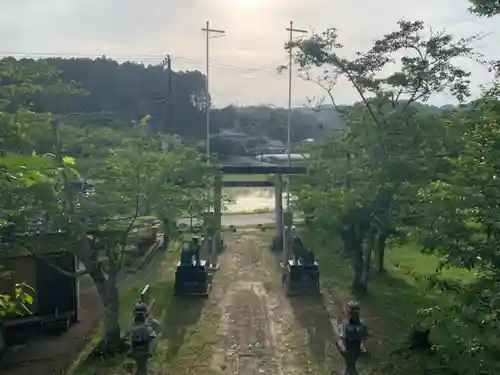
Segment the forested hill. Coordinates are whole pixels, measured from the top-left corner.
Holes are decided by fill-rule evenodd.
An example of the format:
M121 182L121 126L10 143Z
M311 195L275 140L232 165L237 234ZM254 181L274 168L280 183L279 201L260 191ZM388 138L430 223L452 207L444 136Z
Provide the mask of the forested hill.
M65 123L90 126L105 126L113 128L123 127L148 115L151 116L150 126L155 130L190 138L205 138L205 75L198 71L169 72L163 64L147 66L143 64L131 62L120 63L105 57L96 59L80 58L63 59L59 58L44 59L60 71L59 78L65 82L74 82L88 94L81 96L51 96L46 92L33 98L34 109L40 112L49 112L63 116ZM284 141L286 137L287 114L285 109L262 106L238 107L229 107L220 109L212 108L212 131L216 133L225 128L241 127L247 134L255 135L258 131L260 136ZM304 113L298 110L293 113L293 138L301 139L326 135L317 132L320 121L315 113ZM18 62L27 67L35 62L31 59L23 59ZM341 124L332 124L335 128Z
M204 75L198 71L176 72L169 73L163 65L146 65L129 62L120 64L113 60L103 57L95 59L46 59L51 64L60 70L60 78L66 82L75 82L88 94L82 96L50 97L45 94L34 99L35 108L41 112L49 112L65 115L67 122L98 126L103 125L113 127L131 124L133 120L138 121L146 115L151 115L151 125L153 129L183 136L201 137L204 132L203 122L204 118L203 112L205 100ZM169 107L169 79L171 75L170 98L171 104ZM20 60L24 64L29 64L33 60Z
M147 115L151 117L150 126L154 130L189 138L201 139L205 138L205 77L200 71L169 72L163 64L155 65L147 65L131 62L120 63L105 57L96 59L80 58L65 59L59 58L50 58L45 60L60 71L59 78L65 82L75 82L85 95L52 95L46 91L33 97L32 103L35 110L43 113L48 112L58 115L68 124L95 127L109 127L125 133L133 123ZM217 133L224 129L238 130L250 136L285 141L287 136L287 109L265 106L239 107L229 106L221 109L213 108L211 117L212 133ZM342 117L332 106L324 105L319 108L295 108L292 114L292 141L300 141L307 138L324 139L343 127ZM414 103L424 108L418 109L439 112L440 108ZM23 66L31 66L35 61L31 59L23 59L19 61Z

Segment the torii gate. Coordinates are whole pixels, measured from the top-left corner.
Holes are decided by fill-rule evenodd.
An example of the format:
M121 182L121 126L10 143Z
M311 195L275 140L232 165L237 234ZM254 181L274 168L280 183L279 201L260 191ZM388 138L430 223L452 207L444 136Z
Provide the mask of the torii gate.
M221 241L222 211L221 207L222 199L222 187L275 187L275 209L276 235L279 242L283 244L283 263L285 264L288 260L288 251L284 239L284 227L293 225L293 217L291 213L284 213L282 201L283 185L283 175L300 174L305 174L308 169L304 166L222 166L219 173L215 175L214 189L213 234L213 239L210 263L215 264L215 258L220 250ZM223 181L222 174L275 174L274 181Z

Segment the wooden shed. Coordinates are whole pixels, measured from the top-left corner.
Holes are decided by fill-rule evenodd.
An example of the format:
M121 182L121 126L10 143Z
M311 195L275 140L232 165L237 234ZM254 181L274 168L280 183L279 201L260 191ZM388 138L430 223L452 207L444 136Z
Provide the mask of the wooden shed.
M36 255L30 254L18 247L17 249L7 246L0 247L0 265L2 272L7 272L7 277L0 278L0 293L13 294L16 283L25 283L34 289L33 296L33 303L29 308L30 312L23 315L13 315L4 317L2 324L6 326L28 323L51 323L59 321L67 326L78 319L78 308L79 302L78 279L63 273L62 270L72 274L76 272L78 268L77 260L74 254L52 246L56 242L48 240L47 236L54 237L51 235L28 235L30 244L36 243Z

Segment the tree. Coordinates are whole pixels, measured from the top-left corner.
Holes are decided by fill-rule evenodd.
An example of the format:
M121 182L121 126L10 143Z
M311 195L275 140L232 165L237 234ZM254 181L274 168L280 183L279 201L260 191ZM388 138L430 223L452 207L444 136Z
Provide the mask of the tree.
M431 32L429 36L424 36L425 26L421 21L398 21L399 29L382 37L366 52L359 52L354 59L343 58L339 53L343 47L338 41L337 30L332 29L295 42L290 47L299 47L295 57L300 66L311 74L314 67L319 67L323 72L321 79L326 81L344 77L351 83L360 96L361 102L345 114L348 128L340 140L343 145L331 154L332 159L324 158L321 150L311 162L315 179L300 188L299 196L310 196L305 203L318 218L326 215L319 212L330 208L329 214L334 215L346 250L352 259L354 272L353 290L366 293L370 266L373 250L377 249L379 270L383 271L383 254L386 240L396 232L396 227L410 214L403 203L414 190L414 186L426 178L425 166L428 128L416 119L417 115L412 104L418 100L427 101L433 93L449 91L459 100L464 100L469 94L469 73L454 64L455 57L476 57L469 43L480 36L456 40L444 32ZM317 181L322 178L326 178L331 188L335 187L335 193L330 196L318 187L326 185ZM316 194L311 194L317 188L322 204L309 202ZM394 73L384 74L389 68ZM330 199L330 204L323 203Z
M70 95L78 93L73 85L65 85L57 79L57 70L43 61L35 61L22 67L15 59L5 58L0 61L0 205L3 209L0 213L0 234L4 241L5 236L15 224L25 229L29 220L37 210L37 204L30 198L35 197L43 199L51 195L56 173L56 165L50 160L34 153L32 134L33 130L50 122L50 116L37 114L30 111L30 96L40 92L63 93ZM22 314L29 313L29 306L32 302L33 287L25 284L17 284L12 295L0 295L0 316L17 313Z
M11 246L29 251L32 255L43 258L43 249L48 246L73 253L86 269L72 274L51 264L62 273L76 278L87 272L94 282L105 307L103 340L107 350L120 348L119 301L118 280L129 243L129 235L134 228L139 212L150 209L151 202L170 202L163 205L162 218L174 220L189 199L193 199L179 180L179 175L190 180L195 172L198 179L204 180L204 169L197 168L198 155L180 146L165 143L164 138L147 133L148 116L129 131L129 137L119 140L112 130L87 131L87 129L72 129L60 124L57 118L46 113L35 113L26 108L31 98L48 90L52 96L63 92L54 90L69 87L58 80L57 73L44 75L47 62L23 64L11 59L1 61L0 98L7 98L3 103L9 112L0 112L2 154L0 158L0 202L2 206L0 217L5 240ZM73 182L80 179L77 160L64 154L68 150L86 160L85 177L92 180L95 189L87 189L84 184ZM34 231L30 223L37 220L37 235L25 236L17 235ZM94 144L78 147L77 138L88 140ZM64 135L71 135L70 148L65 143ZM104 144L110 147L107 151L97 149ZM164 181L164 176L175 176ZM3 298L3 303L14 299ZM45 154L38 154L41 149ZM43 80L39 77L50 77Z
M500 0L468 0L471 4L470 8L471 12L479 16L487 17L491 17L500 14Z
M26 220L26 214L32 211L33 207L30 201L24 193L27 190L36 189L35 186L43 186L45 189L38 189L38 193L42 194L47 188L51 186L54 169L54 165L50 161L38 156L25 156L13 154L4 154L0 159L0 205L3 209L0 213L0 238L3 248L6 235L12 225L18 224L25 224ZM8 315L24 315L32 313L30 309L33 302L33 293L37 292L32 288L34 287L24 283L18 283L14 285L14 289L12 294L0 294L0 317ZM3 273L11 270L0 268L1 273L0 277L4 277Z
M148 132L143 129L138 129L137 137L125 143L135 150L142 150L143 156L146 157L147 175L141 182L144 189L144 194L142 198L148 210L148 214L153 213L163 222L163 229L166 243L176 229L176 219L190 211L191 214L201 218L203 212L208 206L209 199L207 195L207 188L212 177L212 173L208 170L203 154L182 145L172 138Z
M499 370L494 351L498 346L492 336L483 332L496 332L499 328L497 316L500 306L499 292L500 268L500 229L498 225L497 212L500 205L500 190L497 178L500 156L498 150L500 135L498 129L500 109L499 100L488 95L476 101L472 107L459 110L452 116L442 119L442 127L446 129L449 141L441 149L443 164L442 172L422 186L418 193L419 201L417 205L421 218L415 228L415 238L422 246L424 251L435 255L440 261L440 269L430 280L433 286L452 296L456 302L452 311L441 311L438 307L426 310L432 320L443 326L453 325L455 332L449 339L450 345L447 356L449 366L471 374L494 373ZM454 267L465 268L474 272L475 278L469 283L458 284L441 277L441 270Z
M67 59L55 58L36 60L26 59L14 60L20 67L29 67L35 64L47 64L59 72L60 79L65 82L77 82L89 95L75 97L46 91L34 93L29 97L35 111L43 113L48 112L61 116L62 122L77 125L107 126L124 131L135 131L131 121L139 121L146 115L152 116L149 125L153 130L190 137L201 137L204 133L204 107L199 103L204 103L204 75L197 71L169 73L162 64L146 66L142 64L127 62L122 64L105 57L95 59L77 58ZM171 91L169 91L169 82L171 78Z
M189 200L195 199L186 193L188 187L180 179L185 176L190 179L189 173L197 173L199 179L203 179L203 169L192 170L196 163L186 163L186 153L162 149L159 145L146 131L147 118L141 122L137 131L137 138L126 143L122 149L116 150L98 165L94 165L89 176L94 186L93 191L82 189L71 184L71 174L75 173L75 161L71 158L63 157L56 124L55 126L55 153L48 157L56 164L57 182L52 190L53 194L39 199L32 191L18 192L34 203L29 217L36 215L46 217L43 233L61 233L55 237L53 246L72 252L83 264L86 270L70 275L76 277L89 273L95 284L104 306L104 345L107 351L113 352L121 348L121 331L119 321L119 297L118 282L120 273L124 265L124 257L129 244L129 236L134 228L139 213L154 202L154 209L161 207L162 211L157 211L163 220L175 220ZM36 256L41 256L42 246L48 246L29 239L17 238L17 244L26 248ZM172 175L174 179L164 178ZM63 273L68 274L65 270L59 269Z
M85 272L91 276L95 283L105 308L104 319L104 342L107 350L113 351L120 347L121 340L119 320L119 303L118 278L123 266L124 255L129 243L129 236L140 212L155 202L154 208L162 207L163 211L157 211L163 220L174 220L181 211L182 204L192 198L185 193L187 187L178 179L163 179L173 171L176 177L198 172L198 178L203 179L203 170L190 170L196 165L192 162L184 164L183 153L165 149L146 131L147 117L138 126L136 139L127 142L122 150L116 150L91 171L90 177L95 187L95 193L90 193L73 189L69 184L64 168L60 164L62 186L57 196L62 202L50 216L61 220L53 225L65 233L64 240L72 243L71 250L85 266ZM62 159L59 151L55 153L57 159L61 164Z

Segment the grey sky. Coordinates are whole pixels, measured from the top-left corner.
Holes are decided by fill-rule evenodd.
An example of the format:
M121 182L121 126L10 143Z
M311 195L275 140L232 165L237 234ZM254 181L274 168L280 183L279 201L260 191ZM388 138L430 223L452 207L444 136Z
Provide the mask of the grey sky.
M104 54L113 58L125 58L156 64L168 53L173 56L174 70L204 69L205 43L202 31L206 20L210 20L212 27L227 30L226 37L211 40L211 91L215 105L267 103L284 106L287 102L287 79L275 72L277 66L286 62L286 54L283 48L287 38L286 26L293 19L296 27L321 31L329 27L337 27L346 53L366 49L376 37L395 28L397 21L402 18L423 20L434 28L444 28L458 36L465 36L480 32L490 33L488 37L477 43L478 49L490 59L500 59L500 23L498 19L482 20L467 13L468 0L353 0L345 1L323 0L80 0L0 0L0 54L20 53L36 56L49 54L99 56ZM295 78L293 82L293 103L302 104L306 96L321 95L321 91L312 84ZM359 98L346 82L341 82L334 93L340 103L349 103ZM488 83L490 75L484 68L466 60L465 65L474 72L474 85ZM433 97L434 104L442 104L451 101L447 96Z

